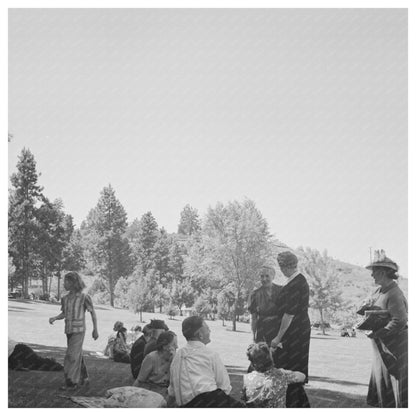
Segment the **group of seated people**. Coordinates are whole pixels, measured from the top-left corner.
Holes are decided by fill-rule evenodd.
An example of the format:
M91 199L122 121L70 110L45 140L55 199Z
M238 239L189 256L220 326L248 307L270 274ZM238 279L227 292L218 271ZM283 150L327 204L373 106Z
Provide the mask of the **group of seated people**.
M159 393L168 401L169 406L190 407L219 407L223 408L236 407L286 407L286 388L291 383L304 383L305 375L299 372L275 368L269 346L263 342L248 346L247 355L251 365L251 371L244 375L244 383L241 400L237 400L230 396L231 386L229 375L218 353L205 346L210 342L210 330L206 322L200 316L193 316L185 319L182 323L182 332L187 342L185 346L178 350L177 337L175 333L169 330L163 320L153 320L143 328L143 335L134 342L130 354L130 362L132 374L135 380L133 386L140 387Z
M130 363L130 352L132 345L140 335L142 330L141 326L137 325L135 326L129 331L125 328L123 322L117 321L114 325L113 329L114 333L108 338L108 342L103 354L117 362Z

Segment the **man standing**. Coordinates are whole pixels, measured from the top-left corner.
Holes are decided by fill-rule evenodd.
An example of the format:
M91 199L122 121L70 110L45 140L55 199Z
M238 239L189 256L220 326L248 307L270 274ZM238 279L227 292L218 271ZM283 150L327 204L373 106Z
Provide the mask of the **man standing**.
M192 316L185 319L182 324L182 332L188 343L176 352L171 365L170 374L170 381L168 392L170 397L175 397L177 405L181 407L194 408L222 408L245 407L245 405L229 396L231 389L230 380L227 371L218 354L205 346L210 342L210 329L204 320L198 316Z
M275 276L275 270L271 267L265 266L260 269L259 275L260 277L261 286L253 291L249 298L248 305L248 309L251 315L251 324L254 342L265 342L270 346L271 341L277 334L279 323L277 307L278 303L278 297L281 291L282 287L271 282Z
M286 283L283 287L279 299L279 317L280 323L277 334L270 344L274 352L274 358L275 366L288 370L302 372L306 377L306 383L308 379L308 372L309 350L311 330L311 326L308 314L309 300L309 286L304 276L297 270L298 259L294 253L287 251L279 254L277 258L279 266L283 274L286 278ZM286 397L286 407L310 407L308 399L302 383L295 383L288 386Z

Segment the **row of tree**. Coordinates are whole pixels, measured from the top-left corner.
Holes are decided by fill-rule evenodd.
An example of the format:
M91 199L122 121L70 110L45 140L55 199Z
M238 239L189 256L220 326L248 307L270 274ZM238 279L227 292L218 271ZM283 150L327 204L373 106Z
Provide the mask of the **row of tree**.
M177 233L169 234L159 225L150 211L128 223L126 211L110 185L103 189L96 206L91 209L79 229L75 229L71 215L64 213L62 201L49 201L39 185L34 156L28 149L23 149L17 165L17 173L12 175L9 196L9 285L11 289L20 284L26 297L31 279L41 279L44 294L50 293L53 277L57 279L57 297L60 298L61 273L66 270L77 270L94 277L90 292L99 300L139 312L165 309L171 316L177 310L180 314L184 306L194 308L198 313L232 320L234 331L239 316L244 314L247 297L257 283L255 277L261 264L275 262L276 248L265 219L250 199L211 206L201 221L196 209L188 205L182 210ZM339 307L342 302L337 283L337 272L330 257L310 249L298 249L304 268L310 277L312 306L319 310L323 321L325 311Z

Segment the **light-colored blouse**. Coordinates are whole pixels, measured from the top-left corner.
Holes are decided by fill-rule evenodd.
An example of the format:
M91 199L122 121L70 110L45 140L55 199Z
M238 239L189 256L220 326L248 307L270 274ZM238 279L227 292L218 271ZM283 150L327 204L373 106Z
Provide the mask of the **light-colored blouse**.
M169 386L171 360L167 360L161 356L161 355L158 351L154 351L145 356L139 374L137 378L137 382L144 382L153 383L162 386Z

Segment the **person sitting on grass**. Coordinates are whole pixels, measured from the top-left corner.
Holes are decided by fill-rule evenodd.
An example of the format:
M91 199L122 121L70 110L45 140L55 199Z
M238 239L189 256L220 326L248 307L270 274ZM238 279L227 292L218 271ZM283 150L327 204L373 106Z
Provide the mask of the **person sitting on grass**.
M169 330L168 326L166 324L163 320L154 319L153 321L152 319L149 325L152 331L151 336L149 340L146 344L144 351L144 356L145 356L151 352L156 350L157 340L160 334L164 332Z
M230 396L231 386L229 377L226 369L220 358L219 354L206 347L210 340L210 329L204 320L198 316L192 316L185 319L182 323L182 332L187 341L186 346L178 350L173 359L170 372L170 382L168 390L170 405L176 398L176 404L181 407L192 408L202 408L207 407L224 408L245 407L245 405Z
M175 333L171 331L167 331L160 334L157 340L156 346L156 350L149 353L144 359L138 376L133 386L140 387L159 393L166 398L168 397L167 390L169 384L171 363L177 349L177 337Z
M287 386L292 383L301 383L305 381L305 376L302 372L286 370L279 368L275 368L273 362L270 350L266 342L261 342L256 344L252 344L248 347L247 354L249 361L255 370L243 376L243 399L248 407L277 408L286 407L286 394Z
M150 325L145 325L143 328L143 335L135 341L131 349L130 358L131 370L133 378L136 379L140 371L141 366L144 358L144 352L146 344L151 338L152 332Z
M64 361L64 370L65 384L60 389L74 389L83 384L89 385L87 369L82 354L82 347L86 331L85 314L86 310L90 312L92 318L93 326L92 336L94 340L98 339L97 319L93 304L90 296L84 293L85 284L77 272L68 272L64 278L64 287L69 293L61 298L61 313L54 317L49 318L49 323L52 324L57 320L65 319L65 332L67 339L67 349Z
M127 335L127 329L123 326L120 328L118 327L116 338L114 342L113 349L113 358L115 362L130 363L129 349L127 345L126 339Z

